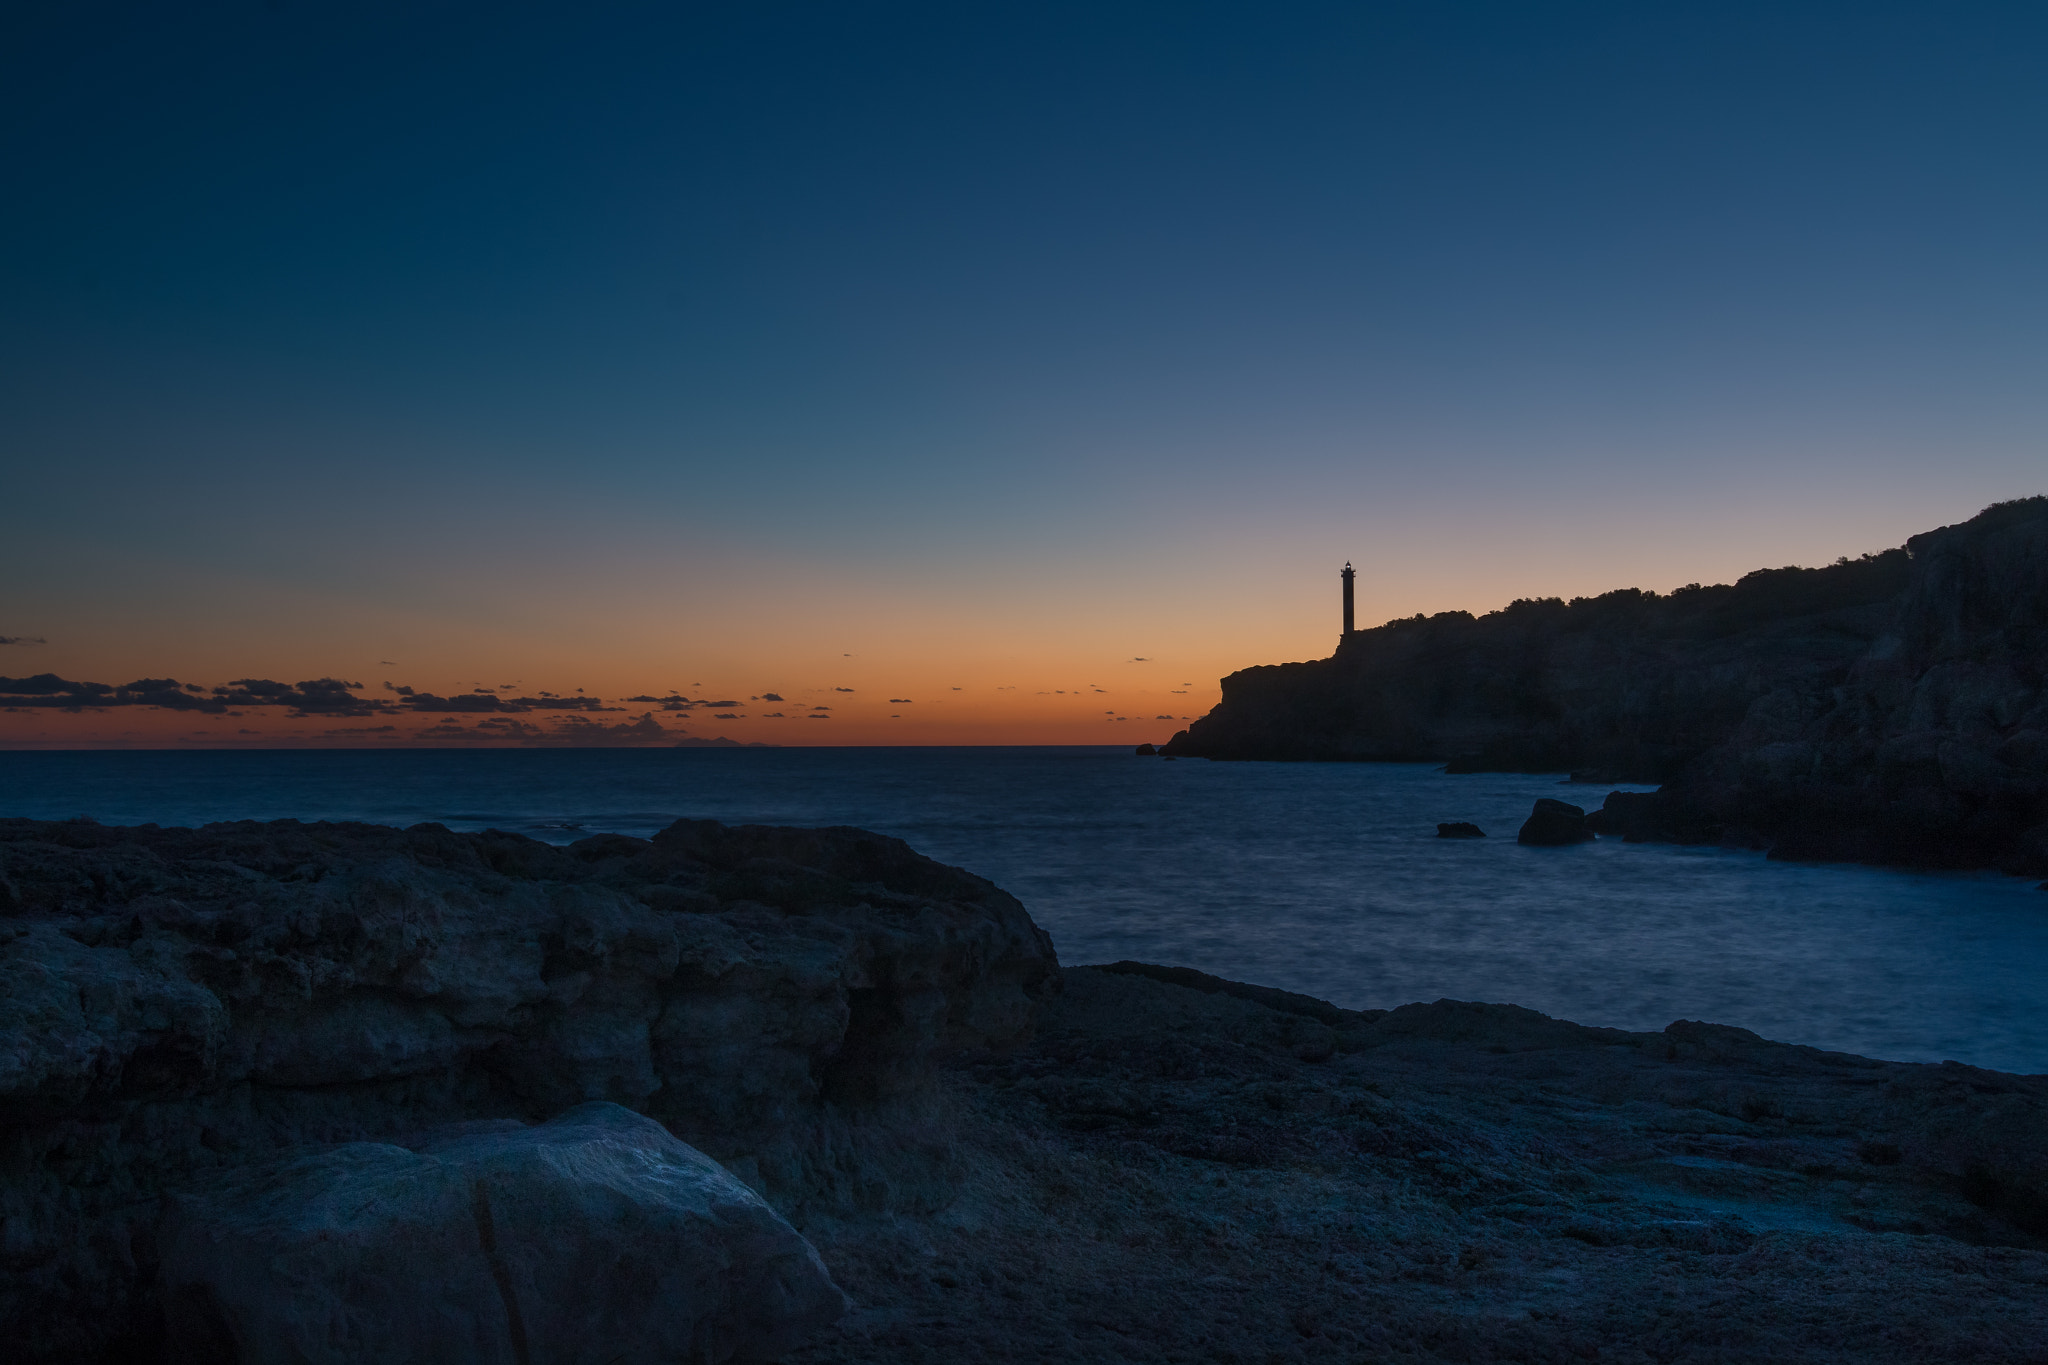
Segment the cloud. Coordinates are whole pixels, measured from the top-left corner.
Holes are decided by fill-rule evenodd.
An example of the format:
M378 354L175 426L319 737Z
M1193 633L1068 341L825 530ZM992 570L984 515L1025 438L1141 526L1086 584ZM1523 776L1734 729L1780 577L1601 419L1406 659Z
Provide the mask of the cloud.
M889 699L889 704L913 704L912 699L895 698Z
M0 636L0 646L30 646L46 644L47 640L41 637L9 636Z
M617 712L624 708L604 705L601 698L585 696L559 697L545 694L538 696L503 697L492 691L481 691L447 697L405 688L393 688L403 698L401 705L413 711L427 713L494 713L517 714L536 711Z
M1167 720L1171 720L1175 718L1170 715L1160 714L1162 715L1155 715L1154 719Z
M578 716L564 718L558 722L552 736L553 742L618 747L676 741L684 737L685 732L666 728L650 714L644 714L635 721L613 723L608 725Z
M735 713L725 712L715 714L714 718L727 720L741 718Z
M693 700L673 693L660 699L646 694L621 699L626 702L657 705L665 712L680 712L696 709L728 709L737 707L740 703L735 699L705 699Z
M380 660L378 662L380 666L397 666L396 661Z
M167 678L143 678L118 686L69 680L47 673L25 678L0 678L0 697L17 706L52 707L75 711L133 706L209 714L234 714L231 708L287 706L296 714L341 717L369 716L393 709L388 701L352 696L363 684L328 678L285 684L270 680L244 679L208 690Z
M835 687L833 690L840 693L852 693L856 690L848 687Z
M550 718L545 722L500 715L485 717L466 727L456 716L446 716L433 725L414 732L413 739L428 743L503 743L526 747L632 747L675 742L684 735L684 731L667 729L649 713L632 722L606 723L578 715Z
M62 694L88 695L111 694L113 689L103 684L72 682L52 673L42 673L31 677L21 678L0 677L0 695L15 696L54 696Z
M449 741L467 742L490 741L524 738L529 732L536 736L541 734L537 727L530 727L524 722L503 720L481 721L473 728L466 728L459 720L449 717L415 733L416 739L434 743Z
M778 711L772 713L768 713L762 718L788 718L785 713Z
M402 704L415 711L433 713L468 713L510 711L519 709L493 694L469 694L445 698L431 693L415 693L408 691Z
M760 699L772 703L780 703L786 699L778 694L771 692L762 694Z
M1145 662L1150 661L1148 658L1141 656L1132 659L1131 662Z
M332 678L323 678L286 685L269 680L248 679L234 680L226 687L215 687L207 701L223 708L230 705L283 705L291 707L294 715L318 715L342 718L374 715L391 709L391 704L381 699L367 699L354 696L365 685Z

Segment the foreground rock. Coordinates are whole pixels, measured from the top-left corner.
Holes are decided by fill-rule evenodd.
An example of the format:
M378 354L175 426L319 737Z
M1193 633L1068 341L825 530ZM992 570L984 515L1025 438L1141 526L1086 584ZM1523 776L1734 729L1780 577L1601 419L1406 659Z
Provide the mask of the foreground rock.
M1483 829L1471 822L1439 822L1436 837L1448 839L1469 839L1486 837Z
M651 1116L776 1199L785 1213L864 1198L914 1203L943 1155L917 1136L862 1137L873 1116L916 1101L945 1057L1014 1046L1028 1033L1036 994L1058 984L1051 944L1015 900L983 880L918 856L898 841L855 830L784 830L681 821L651 841L603 835L560 849L508 834L284 822L182 830L0 820L0 1133L1 1340L30 1360L92 1360L113 1349L145 1359L163 1330L154 1248L161 1197L228 1169L323 1144L382 1141L437 1124L488 1119L542 1122L586 1101L607 1100Z
M1550 798L1539 798L1534 804L1531 815L1518 830L1517 842L1524 845L1549 846L1563 846L1592 841L1597 837L1588 824L1587 814L1582 807Z
M1364 1012L1137 963L1068 970L1028 1049L954 1070L950 1127L967 1172L955 1203L931 1218L843 1220L808 1231L858 1307L788 1364L956 1361L1625 1362L1630 1365L1749 1365L1753 1362L2030 1364L2048 1334L2048 1077L2013 1077L1962 1066L1895 1064L1767 1042L1741 1029L1685 1022L1651 1034L1581 1027L1511 1006L1449 1002Z
M1729 586L1524 601L1478 619L1458 611L1353 633L1328 660L1245 670L1224 680L1222 703L1165 747L1168 755L1271 759L1436 760L1456 771L1572 771L1582 781L1666 783L1660 808L1614 818L1632 837L1695 840L1768 848L1776 855L1945 867L1993 867L2030 876L2048 875L2048 497L1995 505L1970 521L1913 537L1901 548L1820 569L1760 570Z
M509 836L283 824L177 831L0 822L0 869L18 896L0 931L0 1335L14 1361L157 1362L174 1339L187 1358L386 1358L374 1319L422 1314L429 1295L470 1333L435 1349L512 1361L547 1359L558 1342L590 1361L776 1350L837 1306L798 1243L733 1185L610 1098L716 1158L814 1247L854 1306L783 1360L1314 1361L2037 1362L2048 1333L2048 1078L1881 1062L1767 1042L1739 1029L1683 1021L1655 1034L1580 1027L1511 1006L1449 1002L1365 1011L1186 969L1132 962L1061 972L1022 908L989 884L865 833L678 826L651 842L600 837L560 850ZM738 1237L693 1221L704 1207L736 1222ZM424 1340L448 1323L413 1317Z
M773 1360L840 1317L845 1302L810 1245L747 1187L654 1122L614 1104L579 1106L538 1129L511 1123L398 1144L354 1143L283 1163L238 1171L202 1195L179 1198L165 1232L161 1277L171 1359L238 1361L242 1365L376 1362L463 1365L468 1362L705 1362Z

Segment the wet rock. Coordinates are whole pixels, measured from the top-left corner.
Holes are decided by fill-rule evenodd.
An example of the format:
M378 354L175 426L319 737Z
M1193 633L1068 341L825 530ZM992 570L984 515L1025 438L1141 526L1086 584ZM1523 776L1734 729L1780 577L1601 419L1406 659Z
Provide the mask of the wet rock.
M846 1304L812 1247L756 1195L711 1159L630 1110L602 1102L579 1106L542 1126L490 1125L399 1145L363 1142L231 1175L202 1196L179 1197L163 1234L162 1283L172 1360L232 1359L244 1365L363 1361L433 1363L617 1361L621 1364L775 1359L839 1317Z
M1446 839L1470 839L1486 837L1484 831L1472 822L1438 822L1436 837Z
M1663 792L1614 792L1608 794L1602 807L1587 814L1587 827L1597 834L1617 836L1629 842L1719 843L1728 836L1729 827L1723 822L1693 808L1674 794Z
M1158 749L1152 744L1147 743L1136 746L1135 753L1138 756L1152 756L1158 754Z
M1596 836L1588 826L1585 810L1579 806L1549 798L1538 798L1530 816L1518 831L1517 842L1526 845L1559 846L1592 841Z

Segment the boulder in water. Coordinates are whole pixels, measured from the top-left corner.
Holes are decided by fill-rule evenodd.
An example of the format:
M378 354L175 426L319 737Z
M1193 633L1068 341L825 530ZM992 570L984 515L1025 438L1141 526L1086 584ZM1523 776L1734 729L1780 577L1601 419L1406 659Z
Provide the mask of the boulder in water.
M1550 798L1540 798L1535 803L1531 814L1518 833L1517 842L1525 845L1558 846L1592 841L1596 836L1588 826L1586 814L1582 807Z
M1438 822L1436 837L1446 839L1470 839L1486 837L1484 831L1472 822Z
M205 1195L177 1197L162 1235L162 1273L171 1359L259 1362L563 1362L592 1359L623 1362L765 1360L777 1358L841 1316L846 1302L810 1244L737 1178L653 1121L615 1104L596 1101L532 1129L512 1121L466 1125L406 1146L362 1141L231 1175Z
M1146 743L1136 746L1135 753L1138 756L1154 756L1159 752L1153 744Z

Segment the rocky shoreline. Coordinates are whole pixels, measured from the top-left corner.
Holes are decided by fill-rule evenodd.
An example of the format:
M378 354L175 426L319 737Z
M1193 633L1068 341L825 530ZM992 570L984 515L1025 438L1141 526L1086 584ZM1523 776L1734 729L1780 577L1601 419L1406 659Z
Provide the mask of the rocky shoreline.
M1605 830L1627 837L1765 848L1777 857L2048 874L2048 497L1994 505L1970 521L1912 537L1904 547L1818 569L1760 570L1729 586L1691 587L1663 595L1628 589L1586 599L1521 601L1482 618L1455 611L1352 633L1328 660L1247 669L1224 680L1222 702L1162 749L1167 756L1233 759L1443 762L1453 771L1569 772L1576 782L1664 784L1655 798L1611 802Z
M386 1255L360 1209L394 1210L445 1239L468 1279L386 1275L376 1292L470 1323L466 1360L1182 1360L2036 1361L2048 1331L2048 1078L1882 1062L1767 1042L1737 1028L1682 1021L1657 1034L1586 1028L1509 1006L1450 1002L1363 1012L1189 970L1132 963L1063 968L1022 906L989 883L862 830L782 830L681 821L651 841L601 835L561 849L509 834L285 822L179 830L0 820L0 1337L31 1361L350 1359L282 1351L278 1340L360 1341L364 1280L334 1273L333 1246ZM705 1221L760 1230L705 1263L734 1268L677 1346L678 1290L639 1289L639 1268L688 1258ZM546 1293L561 1257L599 1265L615 1340L571 1326L599 1292ZM350 1181L410 1192L336 1204ZM257 1330L247 1303L303 1306ZM247 1276L313 1266L256 1293Z

